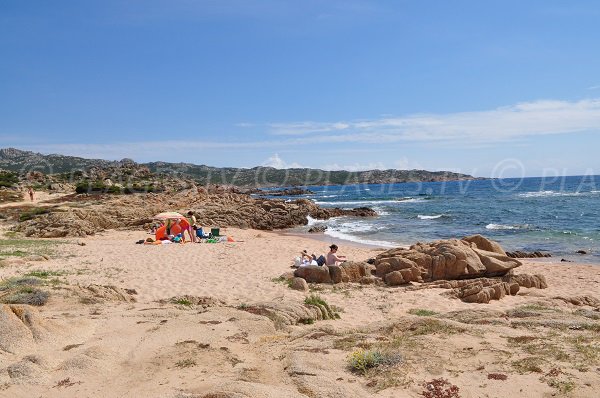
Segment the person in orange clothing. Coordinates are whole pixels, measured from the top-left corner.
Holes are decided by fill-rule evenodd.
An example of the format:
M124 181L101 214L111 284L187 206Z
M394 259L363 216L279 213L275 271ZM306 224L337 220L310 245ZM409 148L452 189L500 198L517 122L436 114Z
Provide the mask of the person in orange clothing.
M185 234L186 230L187 232L190 237L190 242L194 243L195 242L194 235L192 229L192 227L186 218L181 218L176 221L176 222L181 228L181 233L184 240L185 242Z

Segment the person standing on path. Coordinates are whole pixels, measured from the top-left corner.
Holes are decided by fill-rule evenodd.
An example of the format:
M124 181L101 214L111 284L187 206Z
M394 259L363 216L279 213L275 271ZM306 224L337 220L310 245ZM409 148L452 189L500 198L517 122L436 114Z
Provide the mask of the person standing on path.
M34 200L34 192L32 187L30 187L28 188L28 192L31 202L35 201Z

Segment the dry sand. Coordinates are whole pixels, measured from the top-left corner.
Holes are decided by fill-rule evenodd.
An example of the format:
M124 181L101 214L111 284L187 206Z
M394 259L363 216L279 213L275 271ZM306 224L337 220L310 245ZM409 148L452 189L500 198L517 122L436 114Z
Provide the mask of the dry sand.
M542 290L522 288L519 294L486 305L465 303L443 296L446 290L348 284L310 287L316 293L340 311L341 319L321 321L308 325L281 326L264 316L243 310L257 303L301 303L309 293L292 290L275 278L291 270L292 259L303 249L319 254L326 251L327 243L307 238L253 230L226 229L221 231L235 238L235 243L167 245L137 245L133 242L150 236L140 232L112 231L83 240L62 240L49 261L29 261L0 268L0 278L20 276L36 270L52 271L56 280L49 303L39 309L39 326L30 328L33 342L8 352L0 349L0 397L423 397L424 382L443 377L459 387L460 397L555 396L595 397L600 390L600 315L595 308L567 303L558 297L590 296L600 299L600 266L542 261L527 261L517 272L545 274L550 288ZM348 356L364 347L398 353L399 363L354 373L348 367ZM137 291L135 304L111 299L83 300L69 289L92 284L111 285ZM381 249L341 246L340 253L358 261L375 256ZM183 295L213 298L197 306L159 302ZM432 316L419 316L408 312L417 309L432 311ZM505 375L507 380L497 380L489 374Z

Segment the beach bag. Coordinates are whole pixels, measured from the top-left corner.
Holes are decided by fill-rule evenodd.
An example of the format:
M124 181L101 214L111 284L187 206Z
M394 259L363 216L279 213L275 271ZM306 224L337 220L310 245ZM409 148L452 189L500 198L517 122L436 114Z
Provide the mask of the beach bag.
M295 257L294 262L294 266L297 268L301 266L302 264L301 258L299 257Z

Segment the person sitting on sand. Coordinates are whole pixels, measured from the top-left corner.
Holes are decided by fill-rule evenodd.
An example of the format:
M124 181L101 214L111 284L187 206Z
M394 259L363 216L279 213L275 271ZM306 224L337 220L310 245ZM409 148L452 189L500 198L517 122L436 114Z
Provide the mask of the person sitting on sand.
M301 252L301 262L305 265L318 265L318 263L316 261L316 257L313 253L313 255L309 255L306 249Z
M326 258L326 265L337 265L342 262L346 261L346 256L338 255L336 254L338 249L338 246L334 244L333 243L330 247L330 251L327 253Z

